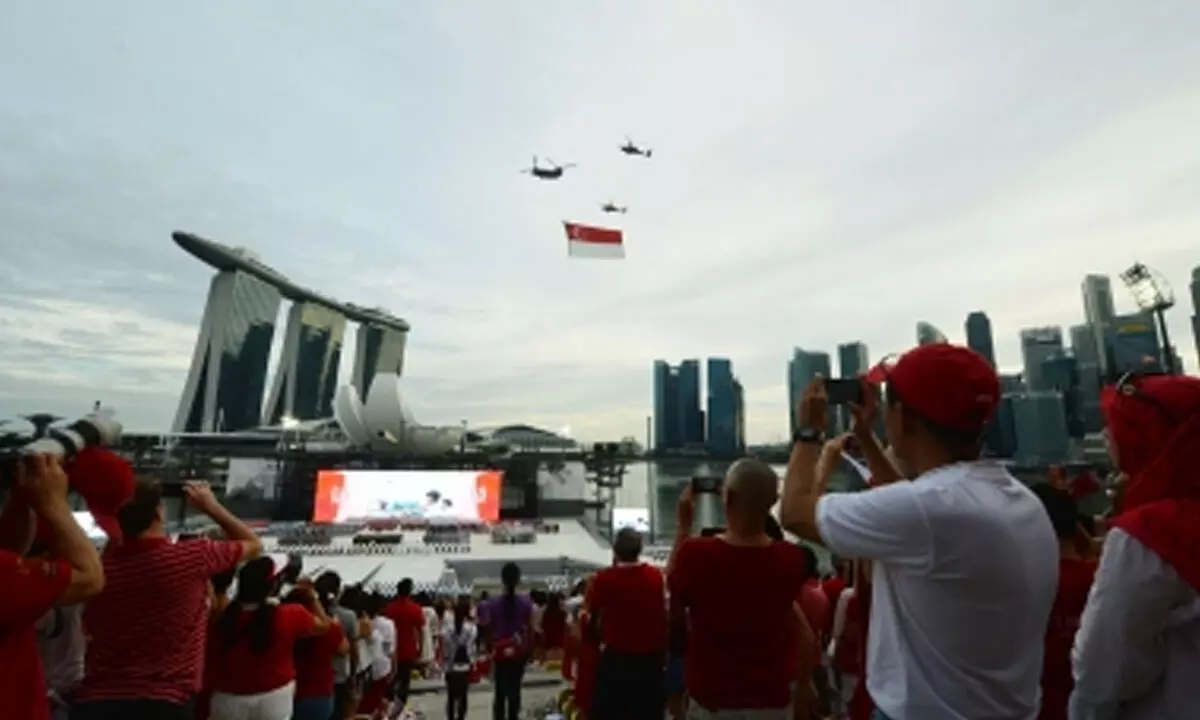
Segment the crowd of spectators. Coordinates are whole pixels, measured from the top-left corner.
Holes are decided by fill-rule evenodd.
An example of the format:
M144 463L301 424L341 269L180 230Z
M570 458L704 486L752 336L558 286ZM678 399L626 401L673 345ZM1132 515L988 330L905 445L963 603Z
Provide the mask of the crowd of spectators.
M335 720L394 717L407 706L413 677L441 677L448 719L466 718L471 683L490 677L494 720L515 720L521 715L523 678L531 662L559 663L575 689L568 711L588 720L683 718L702 720L848 717L857 720L1091 720L1196 717L1194 687L1200 664L1200 379L1169 376L1123 377L1102 394L1111 456L1123 478L1106 517L1084 517L1058 481L1028 488L980 453L980 442L1000 397L995 369L968 348L935 344L915 349L863 379L851 434L827 439L829 401L820 378L805 391L785 478L755 458L733 462L719 487L691 487L680 496L676 537L665 571L642 560L642 537L629 528L614 537L612 563L564 596L521 592L521 569L509 562L496 595L429 598L403 579L387 597L344 582L332 571L305 579L283 558L267 555L253 529L227 511L203 482L185 485L187 500L222 530L222 539L168 537L159 485L134 479L129 465L104 449L88 448L64 465L51 455L29 455L14 466L0 522L0 668L0 705L12 720L194 720ZM826 493L832 469L852 441L870 469L869 490ZM68 486L75 488L110 539L102 554L85 535L67 507ZM719 492L725 508L725 527L695 528L697 494ZM834 559L832 571L822 575L813 546L825 547ZM881 414L885 439L872 433Z

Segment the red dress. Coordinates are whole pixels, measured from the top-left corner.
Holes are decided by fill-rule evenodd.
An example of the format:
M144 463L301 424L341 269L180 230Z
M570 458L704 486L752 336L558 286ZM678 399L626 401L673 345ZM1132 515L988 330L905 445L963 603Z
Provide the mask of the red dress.
M542 642L545 650L559 650L564 648L566 632L566 622L567 618L565 610L560 609L554 610L548 609L544 612L542 620Z
M594 699L596 672L600 654L600 646L588 637L588 633L584 632L579 643L579 652L575 676L575 699L577 707L581 708L585 714L591 709ZM580 617L581 626L586 627L587 615L585 611Z

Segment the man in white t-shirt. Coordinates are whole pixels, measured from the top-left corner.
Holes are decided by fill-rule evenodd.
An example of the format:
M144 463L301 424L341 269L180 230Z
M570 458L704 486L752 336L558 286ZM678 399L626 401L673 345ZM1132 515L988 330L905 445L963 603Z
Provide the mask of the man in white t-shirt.
M906 354L887 372L885 422L888 441L908 480L902 480L858 493L819 494L814 475L829 407L822 379L806 390L786 479L781 511L786 530L821 543L838 556L873 559L870 631L868 635L867 688L880 717L890 720L971 720L982 718L1033 720L1038 716L1044 635L1057 584L1057 539L1039 500L999 464L979 459L981 437L1000 399L1000 386L994 369L984 358L966 347L943 344L918 347ZM874 388L864 388L864 407L853 407L856 423L873 423Z

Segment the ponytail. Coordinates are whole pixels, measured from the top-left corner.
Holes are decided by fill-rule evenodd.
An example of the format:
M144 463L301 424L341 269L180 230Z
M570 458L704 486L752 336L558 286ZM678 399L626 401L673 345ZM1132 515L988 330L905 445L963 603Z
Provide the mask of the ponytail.
M504 590L502 599L505 622L510 628L517 623L517 607L516 590L521 578L520 568L514 563L508 562L501 568L501 578Z

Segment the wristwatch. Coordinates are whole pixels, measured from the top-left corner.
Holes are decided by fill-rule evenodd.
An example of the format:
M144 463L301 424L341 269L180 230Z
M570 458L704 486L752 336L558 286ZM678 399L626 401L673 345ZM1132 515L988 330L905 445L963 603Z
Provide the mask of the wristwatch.
M825 439L824 434L820 429L811 427L799 427L793 433L793 444L800 443L822 444Z

